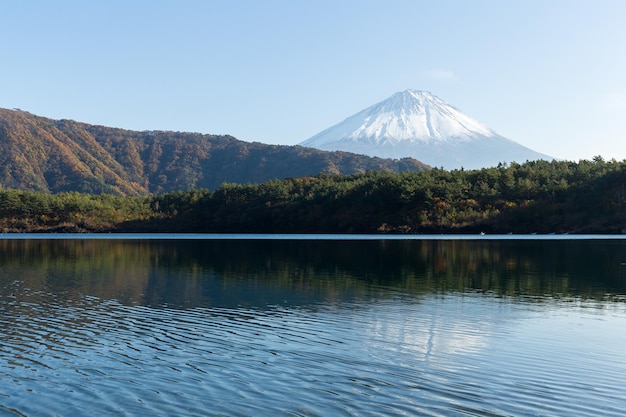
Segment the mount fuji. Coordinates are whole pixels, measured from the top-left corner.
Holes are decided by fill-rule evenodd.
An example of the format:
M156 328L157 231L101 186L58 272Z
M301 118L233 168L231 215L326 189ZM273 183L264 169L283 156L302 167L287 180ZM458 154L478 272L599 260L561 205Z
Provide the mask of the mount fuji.
M537 152L499 135L483 124L473 119L429 92L413 90L405 90L359 112L339 123L300 143L301 146L331 151L337 150L387 158L397 158L412 157L432 166L455 170L459 168L474 169L497 166L499 162L515 162L522 163L528 160L551 160L555 158Z

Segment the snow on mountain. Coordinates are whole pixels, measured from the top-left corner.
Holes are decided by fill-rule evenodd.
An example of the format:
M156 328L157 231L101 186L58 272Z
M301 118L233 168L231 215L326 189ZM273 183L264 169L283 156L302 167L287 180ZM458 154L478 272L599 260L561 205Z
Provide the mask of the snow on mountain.
M307 140L303 141L300 145L325 150L338 150L388 158L412 157L432 166L451 169L464 167L470 169L494 166L501 162L521 162L540 159L552 160L553 158L539 153L501 136L483 124L473 119L429 92L413 90L407 90L397 93L388 98L349 117L342 122L323 131Z

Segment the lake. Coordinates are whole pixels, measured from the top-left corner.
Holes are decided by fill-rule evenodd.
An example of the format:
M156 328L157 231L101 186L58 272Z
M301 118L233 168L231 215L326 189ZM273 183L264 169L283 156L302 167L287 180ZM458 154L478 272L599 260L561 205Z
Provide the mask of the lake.
M626 239L612 236L422 236L369 236L101 235L2 235L0 247L0 415L15 416L174 416L624 416L626 401Z

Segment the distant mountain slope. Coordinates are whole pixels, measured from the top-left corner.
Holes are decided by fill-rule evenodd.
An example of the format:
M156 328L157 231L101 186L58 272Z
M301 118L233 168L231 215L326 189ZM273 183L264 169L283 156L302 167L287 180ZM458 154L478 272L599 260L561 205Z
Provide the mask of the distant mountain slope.
M72 191L126 195L136 195L202 188L214 189L224 182L257 183L271 179L308 176L320 173L333 173L352 174L369 170L402 171L414 171L429 168L415 159L392 160L367 157L341 152L326 152L298 146L282 146L243 142L232 137L191 133L156 131L134 131L98 126L67 120L53 120L17 110L0 109L0 188L9 188L49 192Z
M428 92L412 90L407 90L395 94L385 100L363 110L301 143L301 145L324 150L338 150L388 158L414 157L432 166L450 169L465 167L470 169L496 166L500 162L516 162L521 163L527 160L552 160L553 158L539 153L501 136L483 124L471 118L439 98Z

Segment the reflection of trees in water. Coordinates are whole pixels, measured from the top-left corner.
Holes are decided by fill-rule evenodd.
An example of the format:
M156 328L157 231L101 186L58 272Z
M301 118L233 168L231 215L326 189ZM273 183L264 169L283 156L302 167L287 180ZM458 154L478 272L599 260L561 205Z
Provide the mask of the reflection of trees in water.
M24 286L54 293L63 298L87 295L133 304L181 306L214 305L224 306L311 305L352 299L356 297L385 297L393 291L412 295L470 291L509 296L573 296L603 298L608 294L625 293L626 285L622 263L625 258L626 241L595 241L383 240L378 241L222 240L167 240L27 239L0 241L0 290L15 279L22 281Z

